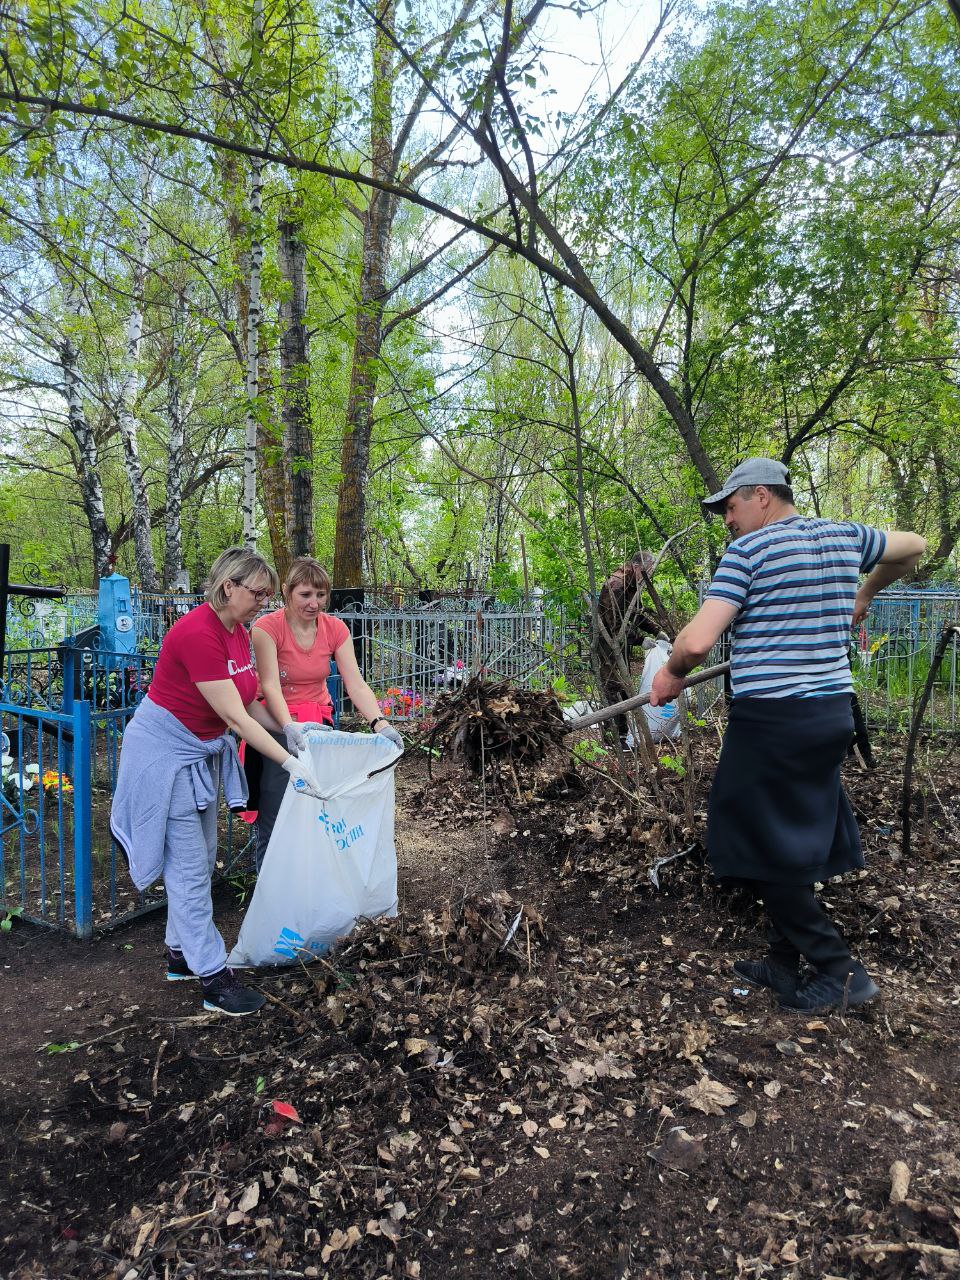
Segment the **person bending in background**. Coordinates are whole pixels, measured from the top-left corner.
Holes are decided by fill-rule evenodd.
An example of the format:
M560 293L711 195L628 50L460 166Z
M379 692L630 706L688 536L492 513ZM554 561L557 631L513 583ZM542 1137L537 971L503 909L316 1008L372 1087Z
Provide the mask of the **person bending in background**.
M628 680L631 650L641 644L646 637L657 635L660 629L658 621L642 606L641 593L651 587L650 574L654 565L653 556L640 550L630 561L614 571L601 587L597 603L596 656L598 675L608 705L628 699L636 692ZM605 727L605 733L618 735L621 743L626 744L629 726L626 715L619 715Z
M721 560L701 609L677 637L670 658L654 679L651 704L664 705L679 696L684 676L701 663L728 626L733 625L731 657L732 703L708 806L707 845L714 875L749 885L764 906L768 919L768 953L762 961L740 960L732 966L742 980L772 989L783 1006L805 1012L860 1006L880 993L816 898L815 884L864 865L858 825L841 784L841 767L854 735L851 674L847 654L850 628L861 621L877 591L913 570L925 549L925 539L912 532L882 532L869 526L802 517L794 508L787 467L771 458L750 458L734 469L722 489L703 500L706 510L722 516L733 537ZM807 977L800 971L804 959L812 968ZM858 591L858 574L870 573Z
M349 630L344 622L326 612L330 597L330 578L322 566L310 556L293 559L282 588L284 608L257 619L251 633L256 655L260 697L279 730L274 736L276 744L284 743L293 753L306 749L305 732L333 723L333 705L326 683L333 658L346 691L358 713L366 718L371 727L402 749L404 744L399 733L383 718L376 697L360 673ZM286 778L274 755L263 755L256 828L257 867L262 865L286 786ZM257 767L247 751L248 769Z
M317 783L310 770L270 732L280 727L256 700L257 678L255 653L246 627L278 585L275 571L261 556L242 548L230 548L218 557L209 574L205 602L178 620L164 636L151 685L123 734L116 791L111 812L111 830L126 855L133 883L142 891L162 877L168 900L166 938L169 980L200 979L204 1008L236 1017L258 1011L265 997L243 985L226 965L226 948L213 920L211 881L217 853L217 802L221 781L230 808L243 808L248 796L231 731L271 762L285 782L290 777L298 791L318 797Z

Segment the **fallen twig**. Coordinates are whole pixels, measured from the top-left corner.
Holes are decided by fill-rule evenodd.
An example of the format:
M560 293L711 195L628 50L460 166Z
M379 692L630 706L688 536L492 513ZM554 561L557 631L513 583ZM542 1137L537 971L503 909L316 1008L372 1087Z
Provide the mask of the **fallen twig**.
M945 1262L960 1263L960 1250L919 1241L911 1242L894 1242L876 1241L857 1246L853 1251L856 1256L869 1257L887 1253L900 1254L914 1252L938 1258Z

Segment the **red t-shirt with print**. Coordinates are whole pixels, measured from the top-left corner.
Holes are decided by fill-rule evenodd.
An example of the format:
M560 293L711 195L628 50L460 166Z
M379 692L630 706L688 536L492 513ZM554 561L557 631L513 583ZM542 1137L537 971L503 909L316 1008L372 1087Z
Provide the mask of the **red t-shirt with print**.
M239 622L232 632L228 631L212 607L206 603L192 610L176 622L164 637L148 695L151 701L169 711L189 730L204 741L217 737L228 728L195 686L199 682L232 679L245 706L255 699L257 688L255 658L248 632Z

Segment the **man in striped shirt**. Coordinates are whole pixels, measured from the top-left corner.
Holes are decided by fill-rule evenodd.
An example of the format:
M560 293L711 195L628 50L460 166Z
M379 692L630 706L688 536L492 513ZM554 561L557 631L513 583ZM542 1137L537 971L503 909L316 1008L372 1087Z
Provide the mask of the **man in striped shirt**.
M721 489L704 500L705 509L722 516L733 538L722 558L701 609L678 636L670 658L654 680L651 703L660 706L678 697L684 677L705 658L725 630L732 626L731 668L732 704L709 805L707 839L710 862L717 877L749 883L767 910L769 950L765 960L735 962L735 972L751 983L771 988L785 1007L805 1011L857 1007L880 993L816 899L815 884L863 865L859 829L840 782L840 769L853 736L852 681L847 654L851 625L861 622L877 592L914 569L925 549L925 540L912 532L883 532L865 525L807 518L796 512L786 466L770 458L751 458L737 466ZM802 961L812 966L808 976L802 976Z

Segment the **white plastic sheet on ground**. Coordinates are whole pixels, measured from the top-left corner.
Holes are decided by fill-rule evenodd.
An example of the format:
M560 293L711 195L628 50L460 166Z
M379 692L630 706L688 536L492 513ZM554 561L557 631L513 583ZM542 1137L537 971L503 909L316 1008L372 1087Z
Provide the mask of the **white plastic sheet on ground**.
M309 959L328 950L338 938L350 933L359 917L394 916L397 911L397 870L394 837L394 767L402 752L380 734L353 734L330 730L309 732L309 760L325 798L322 802L296 793L290 784L284 796L254 892L228 963L232 966L276 966Z

